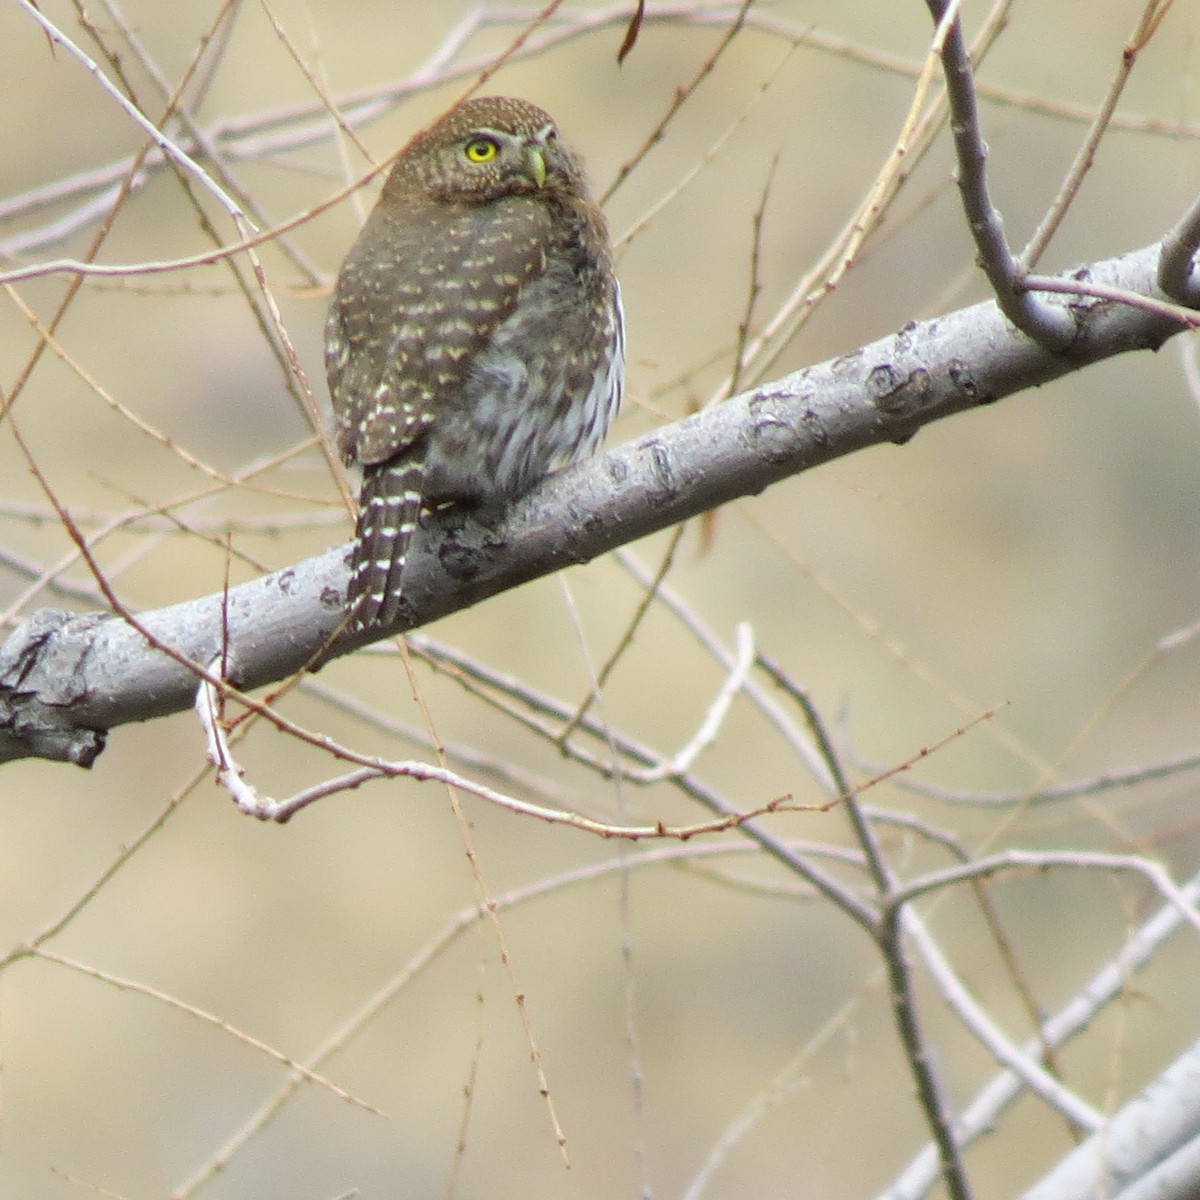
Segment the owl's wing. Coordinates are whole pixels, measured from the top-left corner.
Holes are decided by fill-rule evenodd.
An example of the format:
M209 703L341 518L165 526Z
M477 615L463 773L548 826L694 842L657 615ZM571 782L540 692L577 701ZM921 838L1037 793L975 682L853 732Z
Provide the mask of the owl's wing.
M439 408L457 394L477 356L516 307L522 291L545 271L545 247L551 233L551 215L546 206L526 196L513 196L484 205L450 205L431 202L376 207L341 270L326 332L326 364L338 425L338 445L344 457L368 466L392 459L413 444L436 421Z

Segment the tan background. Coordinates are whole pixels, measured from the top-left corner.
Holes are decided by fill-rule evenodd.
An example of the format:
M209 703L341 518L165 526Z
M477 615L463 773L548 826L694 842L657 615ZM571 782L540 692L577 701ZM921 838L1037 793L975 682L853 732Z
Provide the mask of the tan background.
M1200 419L1181 364L1193 345L1184 338L926 430L908 446L875 448L720 512L706 553L690 531L671 582L726 643L744 620L869 760L896 763L996 705L999 713L920 765L919 775L968 792L1088 776L1195 750L1200 641L1155 656L1158 640L1200 618ZM309 1085L200 1195L210 1198L445 1195L473 1062L478 1067L456 1195L489 1199L637 1195L640 1145L655 1196L682 1196L722 1133L851 997L860 1001L798 1071L712 1180L709 1197L863 1196L889 1181L924 1139L867 939L828 906L723 885L707 873L657 864L632 873L625 916L615 873L505 912L502 926L568 1139L574 1169L563 1172L493 933L469 929L321 1070L389 1114L374 1118ZM206 781L50 946L58 953L181 998L301 1058L476 899L461 837L442 791L397 781L326 800L281 829L242 818ZM759 317L769 314L852 212L886 157L911 96L912 76L803 44L747 28L607 208L614 235L625 235L746 114L703 170L618 253L629 322L629 398L612 440L623 441L706 400L727 370L747 294L752 221L775 154L780 156L765 215ZM0 980L0 1195L57 1198L92 1194L63 1173L134 1198L165 1196L211 1158L285 1078L285 1069L192 1017L49 962L21 961ZM294 446L306 428L243 302L216 268L85 287L59 331L64 347L110 394L197 457L228 473ZM5 766L0 794L0 951L32 937L76 900L202 764L200 731L189 715L117 732L92 773L40 762ZM1193 199L1199 174L1195 8L1178 4L1139 65L1119 111L1148 125L1111 131L1045 265L1109 257L1158 239ZM779 372L846 351L917 319L983 298L942 139L890 213L884 233L781 358ZM649 24L622 68L615 23L502 70L487 89L526 96L550 108L604 190L718 42L723 27ZM12 195L130 154L143 138L77 63L12 2L0 4L0 194ZM47 355L14 407L15 420L59 496L82 516L173 502L208 484ZM1194 784L1184 781L1014 814L949 807L879 787L869 798L956 831L966 845L1152 850L1182 876L1197 860ZM1014 878L994 894L1038 1003L1053 1010L1111 955L1152 898L1138 884L1081 875ZM1009 94L1094 111L1108 87L1139 6L1060 0L1017 9L981 80ZM467 5L276 0L271 9L335 97L405 79L428 60ZM1200 1002L1195 939L1183 937L1064 1061L1068 1077L1097 1107L1127 1097L1194 1038ZM574 704L586 694L588 671L559 580L541 581L428 631ZM656 611L604 696L610 721L668 754L692 736L722 673L670 615ZM1020 103L984 104L995 195L1017 247L1033 229L1084 135L1083 123ZM273 569L349 536L330 477L312 452L267 477L298 500L232 488L177 515L214 527L281 514L326 515L316 529L233 535L237 549ZM613 819L620 801L610 784L576 768L447 681L417 674L438 731L557 782L562 803ZM491 895L614 857L615 845L465 800ZM258 5L246 5L200 117L205 124L310 101L313 93ZM697 770L736 805L821 798L794 754L742 700ZM221 588L225 554L190 535L112 535L97 553L130 604L150 608ZM919 65L929 31L924 5L875 2L763 5L760 16ZM196 253L207 245L173 178L161 175L123 209L101 259L118 263ZM982 1196L1012 1195L1071 1145L1064 1127L1025 1102L970 1159ZM967 982L1019 1038L1029 1029L975 908L958 892L930 920ZM277 222L324 200L344 180L331 143L233 167ZM49 565L70 548L62 529L25 519L13 505L46 505L6 429L0 427L0 545ZM566 575L592 659L604 660L641 594L612 560ZM211 17L210 6L140 2L120 9L173 83ZM325 302L271 249L263 260L301 360L324 404L320 341ZM262 728L242 748L252 782L278 797L332 772L328 759ZM332 665L321 678L412 725L421 723L398 659L360 658ZM953 1101L965 1101L994 1069L927 991L928 1019ZM458 95L459 84L425 91L360 132L382 159ZM299 695L284 711L361 749L404 758L412 747ZM294 238L329 281L360 219L350 201L299 229ZM36 340L9 297L0 300L0 386L7 395ZM702 815L667 789L623 790L631 819L689 821ZM776 818L778 835L849 843L836 813ZM709 866L785 889L794 882L744 851ZM897 871L944 864L946 858L894 835L888 843ZM60 277L18 285L19 295L45 320L65 287ZM512 25L473 38L469 59L507 45ZM0 604L11 605L29 582L0 567ZM0 226L0 239L46 223L50 209ZM42 11L83 39L67 5L43 0ZM662 536L633 549L653 566L666 543ZM41 255L82 253L90 231ZM637 1042L636 1069L627 1042L627 995Z

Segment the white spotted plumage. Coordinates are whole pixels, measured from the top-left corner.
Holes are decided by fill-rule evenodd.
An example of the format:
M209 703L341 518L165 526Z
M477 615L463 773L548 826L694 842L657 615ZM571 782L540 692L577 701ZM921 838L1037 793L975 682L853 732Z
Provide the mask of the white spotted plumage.
M407 551L423 505L504 501L519 496L556 468L599 447L619 404L624 375L623 312L602 216L587 196L579 161L560 143L550 117L522 100L484 99L467 102L409 144L396 161L375 209L341 270L326 330L326 360L340 452L364 470L348 597L354 627L394 624L402 614L402 577Z

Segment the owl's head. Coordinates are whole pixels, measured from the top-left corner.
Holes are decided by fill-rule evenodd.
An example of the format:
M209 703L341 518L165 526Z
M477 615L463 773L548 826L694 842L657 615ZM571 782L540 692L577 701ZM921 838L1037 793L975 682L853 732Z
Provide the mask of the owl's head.
M543 109L520 99L482 96L465 102L427 130L415 136L398 157L385 186L385 192L403 193L415 190L439 200L485 203L509 195L536 194L563 188L577 195L584 188L582 167L575 155L560 142L554 121Z

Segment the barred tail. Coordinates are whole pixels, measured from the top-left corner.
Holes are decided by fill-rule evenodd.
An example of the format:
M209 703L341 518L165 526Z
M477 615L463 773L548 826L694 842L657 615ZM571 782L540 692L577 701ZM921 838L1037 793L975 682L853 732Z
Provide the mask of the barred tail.
M424 477L424 461L406 460L367 467L364 473L347 600L354 612L350 627L355 630L394 623L400 612L402 575L410 541L418 521Z

